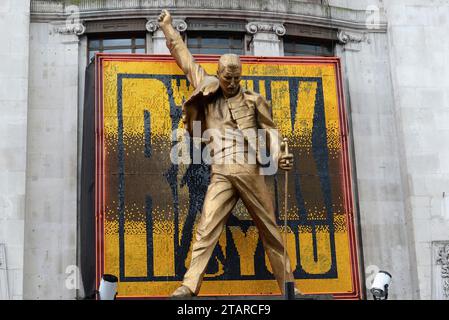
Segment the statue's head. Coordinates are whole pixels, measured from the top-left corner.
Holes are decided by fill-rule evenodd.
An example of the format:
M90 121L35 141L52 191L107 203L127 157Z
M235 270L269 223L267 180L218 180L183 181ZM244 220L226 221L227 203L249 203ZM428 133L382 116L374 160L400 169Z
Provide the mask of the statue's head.
M242 68L239 56L235 54L225 54L220 57L217 74L219 81L220 87L222 91L226 97L231 97L237 94L239 90L240 86L240 81Z

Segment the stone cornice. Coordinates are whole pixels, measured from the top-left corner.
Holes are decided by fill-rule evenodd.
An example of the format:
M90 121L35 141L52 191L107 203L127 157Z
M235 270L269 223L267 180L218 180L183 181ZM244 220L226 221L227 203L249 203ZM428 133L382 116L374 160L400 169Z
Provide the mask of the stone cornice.
M174 16L204 19L204 18L237 19L245 19L249 21L256 21L260 20L267 21L273 20L277 22L310 25L335 29L366 30L366 32L386 32L387 26L385 14L380 10L380 21L378 25L366 25L366 12L362 10L353 10L291 0L264 1L254 0L199 0L195 1L183 0L150 0L146 1L134 0L121 1L111 0L100 1L78 0L78 5L80 17L83 21L91 21L130 18L137 18L158 17L161 8L168 8ZM31 22L45 22L57 20L64 20L67 16L63 2L43 0L31 0Z

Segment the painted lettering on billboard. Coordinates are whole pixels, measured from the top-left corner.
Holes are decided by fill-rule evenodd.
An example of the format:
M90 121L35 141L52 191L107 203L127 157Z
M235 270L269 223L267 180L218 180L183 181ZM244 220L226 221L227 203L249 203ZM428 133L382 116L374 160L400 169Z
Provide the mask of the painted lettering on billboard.
M196 223L199 218L210 177L210 167L203 163L175 164L170 160L170 153L177 140L173 133L177 129L182 129L181 106L194 90L173 60L154 56L100 55L97 59L97 217L98 274L107 273L119 277L118 297L144 297L167 296L180 284L189 264ZM283 136L288 137L290 150L295 156L295 168L289 173L287 231L283 229L284 209L284 176L282 172L265 178L272 192L277 221L282 233L287 232L288 250L298 288L304 293L329 293L339 297L356 298L360 296L350 173L347 146L346 123L341 88L338 60L332 59L283 58L259 61L243 57L242 86L260 93L270 102L273 119ZM243 204L239 202L233 211L210 261L200 295L227 295L280 294L256 228ZM199 61L209 74L216 74L217 62L211 57L198 57ZM189 148L199 147L192 143Z

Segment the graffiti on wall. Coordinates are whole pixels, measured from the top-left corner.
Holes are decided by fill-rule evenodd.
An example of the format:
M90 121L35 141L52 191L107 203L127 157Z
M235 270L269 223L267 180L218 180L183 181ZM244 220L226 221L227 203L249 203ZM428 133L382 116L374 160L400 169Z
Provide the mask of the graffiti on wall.
M173 164L170 159L170 152L177 140L172 132L183 127L181 120L181 105L194 90L174 62L169 57L117 55L98 55L97 60L97 183L96 211L97 217L97 274L115 274L119 279L119 297L144 297L167 296L180 284L189 264L196 223L200 215L210 176L210 167L203 163ZM263 95L270 102L273 119L283 136L289 139L290 152L295 156L295 167L289 174L287 221L287 231L282 227L285 216L284 205L284 176L281 172L265 178L272 192L277 221L281 231L287 234L288 250L298 288L305 293L329 293L339 297L360 297L350 173L347 147L345 119L338 60L295 58L258 61L243 57L242 85ZM200 294L209 295L225 295L280 294L256 228L243 204L239 202L233 211L211 258ZM216 57L197 57L208 73L215 74L217 65ZM192 149L202 147L191 143L188 148Z

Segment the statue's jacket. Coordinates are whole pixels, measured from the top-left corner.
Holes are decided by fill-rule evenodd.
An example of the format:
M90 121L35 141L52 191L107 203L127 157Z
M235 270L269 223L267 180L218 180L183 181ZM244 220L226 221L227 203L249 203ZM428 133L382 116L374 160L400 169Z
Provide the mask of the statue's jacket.
M196 62L178 33L167 36L167 46L178 65L186 75L190 83L195 89L191 95L184 103L182 107L182 119L185 128L189 135L194 137L198 135L202 136L204 131L208 129L205 125L206 116L205 111L208 104L213 102L220 90L219 79L215 76L210 75ZM273 121L270 112L269 105L265 98L259 94L250 90L242 89L243 98L241 104L238 108L234 108L230 107L230 111L239 129L243 132L245 137L256 134L258 129L265 129L266 139L266 144L276 167L280 152L280 145L282 138ZM194 121L202 123L200 130L194 130ZM258 161L260 153L258 149L257 154ZM259 149L263 146L259 145L255 148Z

